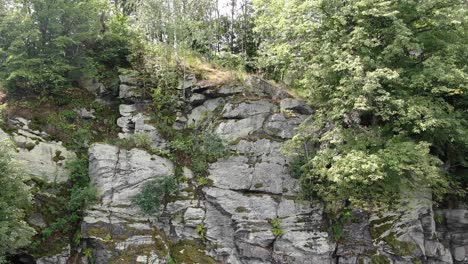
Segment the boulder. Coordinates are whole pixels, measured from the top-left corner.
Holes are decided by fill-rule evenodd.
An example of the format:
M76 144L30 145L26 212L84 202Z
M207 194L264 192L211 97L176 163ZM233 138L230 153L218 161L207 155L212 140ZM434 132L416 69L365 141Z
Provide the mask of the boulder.
M257 93L257 94L266 96L270 97L274 99L279 99L288 98L292 96L284 89L274 85L263 79L257 76L249 76L245 82L247 85L254 88L255 89L251 89Z
M246 137L251 135L261 130L263 126L265 119L265 115L256 115L251 117L237 120L232 119L225 121L221 122L216 128L214 132L220 137L228 142L233 141L237 139Z
M322 219L322 209L320 204L301 203L285 198L275 198L267 194L255 193L245 194L237 191L225 190L212 187L204 190L207 200L212 207L208 206L206 211L207 233L208 239L220 245L224 250L224 254L229 254L231 258L241 259L243 263L271 263L274 259L283 263L331 263L334 246L328 237L328 233L321 231ZM283 234L276 238L272 232L271 219L279 219L280 224ZM235 252L226 249L235 245ZM317 262L308 262L315 259ZM273 251L268 250L272 247ZM214 223L222 223L217 225Z
M285 112L290 111L295 112L299 114L308 115L313 114L313 111L311 107L304 101L293 98L285 98L280 101L280 106L281 112Z
M251 141L241 140L238 144L231 147L231 149L242 155L238 156L232 156L226 159L220 160L210 165L209 172L209 177L213 182L213 186L224 189L262 192L276 194L284 194L293 195L298 193L298 182L289 175L287 159L280 151L281 143L263 139L256 141Z
M194 93L196 94L191 94L193 95L189 98L189 102L192 106L196 106L201 104L206 100L206 96L202 94Z
M265 132L273 136L279 137L283 139L289 139L293 137L296 133L296 129L306 118L306 116L302 116L291 118L286 118L283 113L272 114L266 121L265 126Z
M20 162L24 164L27 172L32 175L50 182L59 182L59 183L67 181L69 177L69 170L65 167L65 163L76 158L75 153L70 151L63 147L61 142L50 141L51 142L40 139L37 136L29 137L14 133L13 138L14 142L20 147L15 155Z
M223 113L222 117L227 118L234 118L238 119L241 118L245 118L256 115L261 114L269 114L275 112L277 107L273 104L267 101L263 100L258 100L260 101L243 102L239 104L234 104L228 103L224 106Z
M124 84L133 85L137 85L138 83L138 81L137 76L138 78L138 73L136 72L128 72L130 73L119 75L119 77L120 83Z
M126 104L120 104L119 107L119 112L121 116L126 117L133 116L136 111L137 110L135 105L133 104L130 105Z
M217 98L215 99L211 99L204 102L203 105L197 107L193 109L186 119L188 119L187 124L190 127L196 127L200 126L203 122L211 117L215 114L214 112L216 108L220 107L225 101L221 98Z
M119 87L119 98L124 99L131 99L137 97L139 97L141 94L141 88L140 88L137 86L132 86L124 84L121 84Z

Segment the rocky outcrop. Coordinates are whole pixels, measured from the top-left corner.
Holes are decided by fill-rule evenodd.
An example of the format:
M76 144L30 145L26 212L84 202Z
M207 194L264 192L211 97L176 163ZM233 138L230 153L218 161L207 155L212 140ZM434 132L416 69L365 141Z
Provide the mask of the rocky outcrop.
M36 264L67 264L70 258L70 247L68 247L61 253L53 256L43 257L40 258L36 260Z
M404 199L408 202L392 213L376 214L354 211L352 219L342 224L340 237L331 238L329 222L325 219L321 203L317 201L302 201L298 198L299 185L289 172L289 159L280 152L284 142L295 135L297 126L315 112L307 103L291 96L286 92L254 76L243 85L215 87L204 84L198 87L192 79L180 87L182 111L177 113L174 128L179 130L190 128L214 133L224 139L232 154L209 165L206 184L200 185L197 178L187 167L183 168L178 195L162 208L158 216L143 216L130 200L150 178L174 174L173 165L169 161L141 150L124 150L108 145L94 145L90 151L90 174L102 197L100 203L87 212L82 228L85 243L83 250L91 250L95 263L162 263L177 255L184 255L182 263L222 263L310 263L319 264L338 263L342 264L371 263L467 263L467 209L433 211L430 193L422 191ZM147 125L148 117L139 105L139 86L133 77L122 77L121 96L127 103L120 106L121 117L118 123L122 130L123 137L139 133L158 133L154 126Z
M117 121L121 139L129 139L143 135L151 140L152 153L138 148L129 149L101 143L92 145L89 150L89 177L99 196L99 202L86 210L81 226L81 246L78 250L82 263L208 263L256 264L265 263L332 264L404 264L408 263L449 264L468 264L468 209L463 207L456 209L434 210L430 192L422 190L404 198L404 203L391 213L370 213L354 210L351 218L337 226L331 226L320 201L300 200L298 180L292 177L290 171L291 160L281 152L285 142L293 137L299 124L313 116L314 110L305 102L290 95L286 91L254 76L241 85L211 86L205 83L197 85L193 76L180 87L180 111L176 113L175 130L192 129L216 134L224 140L231 154L210 164L203 178L184 167L154 153L166 153L168 144L151 121L147 102L142 98L143 90L135 73L120 76L120 116ZM13 131L11 135L0 130L0 138L11 138L19 146L18 159L28 163L31 174L50 182L66 182L69 176L64 163L76 156L57 142L51 141L47 134L29 128L29 120L16 118L9 121ZM154 179L168 176L178 178L178 194L170 197L156 215L145 215L132 202L133 197L141 191L144 185ZM39 258L36 263L67 263L70 258L70 248L66 248L61 254ZM36 212L28 216L28 222L38 228L46 228L47 222L41 214ZM80 115L92 122L93 114L85 109L77 109ZM339 230L337 235L329 230Z
M468 263L468 208L461 208L457 209L440 209L435 211L436 236L441 242L443 246L435 245L428 244L426 251L430 252L434 255L443 250L450 250L452 256L455 264L464 264Z
M48 140L49 136L43 132L35 130L29 128L30 120L19 117L9 119L9 125L12 127L13 131L10 135L0 131L0 137L11 139L18 147L15 156L21 163L25 164L24 167L31 176L37 177L48 182L55 182L62 183L68 181L69 172L65 166L66 162L75 158L75 154L64 147L61 142L52 141Z
M124 139L128 139L136 135L141 135L147 137L151 142L152 147L161 149L166 147L167 143L158 132L154 125L146 123L151 119L145 114L137 111L137 104L121 104L119 107L119 111L121 116L117 119L117 124L123 132L119 133L119 138ZM142 107L145 108L144 104Z
M336 254L338 263L405 263L456 264L467 263L468 257L465 250L468 245L467 235L468 211L464 209L433 211L433 204L431 194L428 190L420 190L402 198L403 202L398 210L386 214L376 213L370 215L366 213L357 211L353 212L354 218L344 225L343 240L338 242Z
M323 210L320 202L305 202L297 199L299 188L297 180L292 178L288 170L289 159L280 152L284 140L293 136L295 127L304 119L307 106L300 101L288 103L291 99L287 93L273 86L258 90L250 86L200 87L186 84L182 99L186 105L185 111L178 114L178 129L190 127L214 132L226 141L234 155L210 164L208 172L208 185L197 188L197 180L188 169L184 168L184 180L179 187L181 191L176 201L170 202L162 209L158 218L147 219L139 213L127 199L142 187L125 184L126 188L113 186L109 183L126 182L128 178L147 179L139 173L150 164L129 165L141 169L133 174L116 163L132 163L128 159L129 151L110 146L97 145L90 149L90 175L103 196L101 204L88 212L83 225L83 231L88 242L98 256L106 256L99 259L115 260L118 254L132 255L134 260L142 256L151 257L149 252L137 254L123 246L119 248L117 243L96 243L107 236L114 237L109 230L128 230L129 219L121 215L133 215L130 222L152 223L139 231L140 236L130 241L147 245L157 243L151 238L153 232L163 233L171 242L163 242L169 247L184 241L196 241L206 244L205 253L224 263L332 263L335 246L324 228ZM121 120L131 120L143 113L133 105L120 105ZM119 121L123 133L133 133L136 129L126 121ZM107 230L99 239L85 231L97 227ZM118 237L119 243L129 244L131 235ZM153 251L161 259L165 259L167 252ZM128 93L127 86L121 86L121 95ZM243 99L244 93L251 93L250 99ZM126 98L136 102L134 93ZM103 220L110 217L109 210L115 221ZM154 173L167 174L154 168ZM125 203L114 199L122 196ZM118 161L117 155L124 158ZM133 152L142 150L129 150Z
M124 150L114 146L101 144L96 144L91 147L89 151L90 158L89 173L92 183L96 188L101 200L86 212L82 226L82 236L85 240L83 250L88 253L85 257L97 264L102 263L130 263L152 261L168 256L164 236L154 222L154 217L146 217L131 203L131 198L139 192L144 184L156 177L174 176L174 165L168 160L138 149Z

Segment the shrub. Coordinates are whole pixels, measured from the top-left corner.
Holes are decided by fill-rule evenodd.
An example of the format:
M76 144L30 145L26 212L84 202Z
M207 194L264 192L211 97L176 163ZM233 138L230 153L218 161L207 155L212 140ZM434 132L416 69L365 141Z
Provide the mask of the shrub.
M204 224L201 224L197 225L197 226L195 230L196 232L199 236L202 241L205 241L206 232L207 232L206 228Z
M153 143L150 135L146 133L136 133L138 134L133 134L128 137L118 141L117 144L121 147L127 149L135 148L139 148L152 152L154 151L152 144Z
M9 252L18 248L25 246L30 243L31 238L34 234L34 230L24 222L25 210L31 206L31 195L28 188L24 182L26 179L25 175L19 167L14 161L12 157L12 153L13 147L9 141L4 140L0 142L0 186L2 186L2 190L0 194L0 263L6 263L4 256Z
M272 228L271 230L274 236L277 237L281 236L284 232L282 228L281 227L280 219L278 218L273 218L275 219L271 219L270 222Z
M83 216L84 210L96 200L97 193L95 188L89 184L88 167L88 162L87 155L70 161L65 165L70 172L70 187L66 190L62 200L60 200L59 208L64 209L63 214L58 218L42 232L43 239L46 239L56 232L68 233L72 234L79 231L77 228Z
M145 214L154 214L159 212L160 206L166 202L169 195L171 195L175 193L177 189L177 186L175 178L170 176L160 177L150 181L144 185L142 191L138 194L132 198L132 202L138 206Z
M191 134L188 136L183 135L171 141L170 146L171 150L179 154L177 163L183 165L187 165L198 175L204 176L208 168L208 163L213 162L220 158L228 156L230 154L223 141L215 134L205 132L200 134Z

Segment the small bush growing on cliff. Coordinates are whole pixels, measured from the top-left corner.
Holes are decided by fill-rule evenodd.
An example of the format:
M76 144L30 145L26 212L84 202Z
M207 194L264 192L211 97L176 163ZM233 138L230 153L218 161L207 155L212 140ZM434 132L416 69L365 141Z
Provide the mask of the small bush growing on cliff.
M146 150L150 152L153 152L152 141L151 137L149 134L143 133L136 133L138 134L133 134L128 137L124 139L119 140L117 143L118 146L126 149L137 148L145 149Z
M182 136L175 139L170 143L170 148L176 153L178 153L178 163L182 165L189 165L194 172L199 175L203 175L208 168L208 163L213 162L220 158L225 157L230 154L228 150L221 139L215 134L205 132L200 134L192 134L188 136Z
M281 236L284 232L284 231L281 226L281 223L279 218L275 218L270 220L271 230L274 236L277 237Z
M7 263L4 257L8 252L27 245L34 234L34 230L24 221L25 211L31 204L31 195L25 183L25 176L18 166L13 160L12 155L12 145L3 139L0 143L0 187L1 185L0 197L0 263Z
M52 224L43 231L42 235L44 239L46 239L57 232L73 234L80 231L76 229L78 227L83 216L84 210L96 200L96 189L89 184L88 167L88 160L86 156L70 161L66 165L70 172L70 185L61 201L60 208L64 210L63 215L55 220Z
M163 205L167 200L168 196L173 194L177 191L177 186L175 178L170 176L164 177L159 177L149 182L144 186L142 191L138 194L132 198L133 203L137 205L145 214L154 214L158 212L162 203Z

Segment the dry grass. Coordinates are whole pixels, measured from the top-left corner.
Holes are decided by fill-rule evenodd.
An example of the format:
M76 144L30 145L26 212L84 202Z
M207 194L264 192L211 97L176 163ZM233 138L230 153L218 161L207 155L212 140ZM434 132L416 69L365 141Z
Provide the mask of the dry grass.
M191 73L195 74L200 81L197 84L201 86L207 85L214 86L218 86L232 84L237 84L242 82L246 79L247 75L246 71L230 69L225 69L205 59L200 55L190 51L181 51L177 53L177 60L179 69L184 72Z

